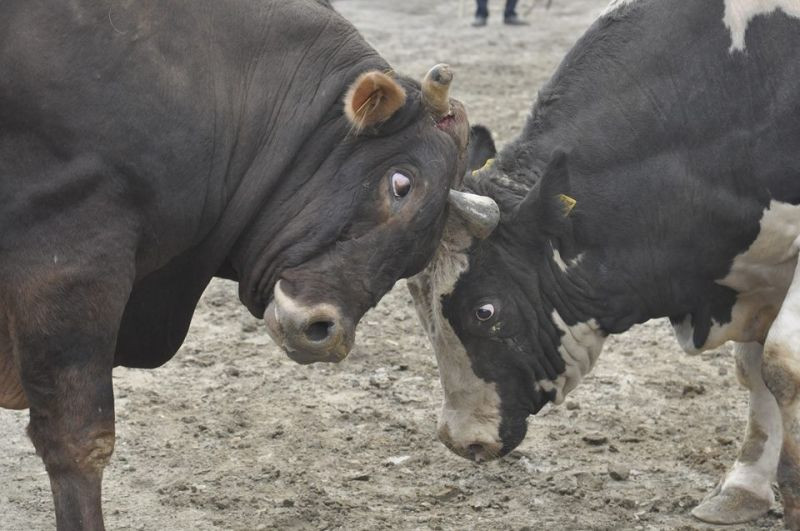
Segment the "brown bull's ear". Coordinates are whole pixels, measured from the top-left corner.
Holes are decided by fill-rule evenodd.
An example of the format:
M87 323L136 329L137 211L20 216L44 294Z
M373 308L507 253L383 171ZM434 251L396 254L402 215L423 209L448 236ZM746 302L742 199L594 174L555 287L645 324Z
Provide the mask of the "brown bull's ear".
M360 75L348 90L344 100L346 116L356 130L360 130L387 120L398 110L402 107L406 99L405 90L390 76L378 71L369 71Z

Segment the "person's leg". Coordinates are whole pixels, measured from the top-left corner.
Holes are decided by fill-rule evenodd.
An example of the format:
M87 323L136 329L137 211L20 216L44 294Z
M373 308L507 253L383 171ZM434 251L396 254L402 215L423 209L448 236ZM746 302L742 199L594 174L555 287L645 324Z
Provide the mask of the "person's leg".
M504 18L509 19L507 18L517 17L515 9L517 4L517 0L507 0L504 13Z
M472 23L472 27L479 27L486 26L487 22L488 14L488 0L477 0L477 7L474 21Z
M515 11L517 0L507 0L505 9L504 14L504 23L508 25L517 26L522 26L527 25L527 22L519 18Z
M488 18L488 0L477 0L477 9L475 15L477 19L479 17L484 18Z

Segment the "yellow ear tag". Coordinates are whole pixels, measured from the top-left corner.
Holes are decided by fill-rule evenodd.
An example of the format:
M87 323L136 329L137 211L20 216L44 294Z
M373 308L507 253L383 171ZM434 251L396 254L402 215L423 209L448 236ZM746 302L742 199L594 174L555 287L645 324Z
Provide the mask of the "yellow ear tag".
M561 202L564 209L564 216L567 217L571 212L578 202L573 198L564 194L559 194L558 197L559 201Z
M489 158L485 163L479 170L475 170L472 172L472 176L476 176L479 172L485 170L489 168L494 164L495 160L494 158Z

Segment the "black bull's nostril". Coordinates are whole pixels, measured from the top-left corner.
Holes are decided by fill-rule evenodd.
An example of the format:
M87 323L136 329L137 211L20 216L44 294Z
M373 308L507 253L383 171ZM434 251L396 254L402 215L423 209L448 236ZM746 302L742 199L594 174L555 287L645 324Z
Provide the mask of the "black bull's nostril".
M472 460L478 463L489 461L499 456L497 450L492 448L490 444L476 443L472 443L467 446L467 457Z
M323 320L321 321L314 322L307 326L304 332L307 339L312 342L322 342L330 338L335 327L335 323L329 320Z
M480 457L484 452L484 446L480 444L474 443L467 446L467 451L471 459L478 461Z

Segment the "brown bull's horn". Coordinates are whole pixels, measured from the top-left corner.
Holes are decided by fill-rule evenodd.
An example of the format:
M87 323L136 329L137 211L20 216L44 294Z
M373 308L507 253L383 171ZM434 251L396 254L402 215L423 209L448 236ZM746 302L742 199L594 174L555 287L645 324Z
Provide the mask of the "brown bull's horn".
M444 64L438 64L430 69L422 81L422 95L424 103L437 120L450 114L450 105L448 93L450 84L453 78L453 74L448 65Z
M456 213L463 222L468 231L475 237L480 239L484 239L490 235L497 225L500 219L500 213L499 208L495 201L488 197L454 190L450 190L448 200L452 212Z

